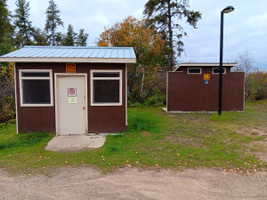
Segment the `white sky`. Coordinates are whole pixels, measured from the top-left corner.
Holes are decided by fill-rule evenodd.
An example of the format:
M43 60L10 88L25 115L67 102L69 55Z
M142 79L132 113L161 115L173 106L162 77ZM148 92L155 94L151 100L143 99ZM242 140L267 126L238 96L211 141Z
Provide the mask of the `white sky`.
M190 8L202 12L202 18L198 24L198 29L194 29L184 24L185 31L189 34L184 40L185 46L185 54L178 60L184 62L192 61L197 62L219 62L219 45L220 11L227 6L230 5L235 8L234 12L224 15L224 62L236 61L237 54L248 50L254 59L254 65L264 70L267 70L267 0L259 0L255 1L249 0L190 0ZM64 23L64 29L58 30L66 33L67 24L72 24L77 33L80 28L84 28L89 35L88 45L95 46L97 37L103 32L105 26L112 26L115 22L120 22L126 17L131 15L139 19L143 17L142 13L147 0L54 0L61 12L61 17ZM45 12L48 6L49 0L28 0L31 6L30 17L34 26L44 28L45 20ZM15 3L16 0L7 0L9 10L13 13L16 8Z

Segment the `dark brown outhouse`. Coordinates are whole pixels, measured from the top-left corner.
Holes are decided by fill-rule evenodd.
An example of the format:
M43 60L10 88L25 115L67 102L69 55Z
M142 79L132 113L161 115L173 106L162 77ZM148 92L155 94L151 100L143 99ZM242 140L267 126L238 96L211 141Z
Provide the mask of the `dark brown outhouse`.
M37 131L48 132L55 132L59 135L120 132L126 130L127 124L127 67L136 61L134 50L130 47L67 47L28 46L0 57L0 62L15 62L15 84L17 123L17 133Z
M167 83L167 111L171 112L175 112L179 111L183 112L204 111L214 111L218 110L218 98L219 94L218 90L219 86L219 63L182 63L172 72L168 72ZM223 63L223 78L222 101L222 111L244 111L244 72L231 72L231 67L236 66L236 63Z

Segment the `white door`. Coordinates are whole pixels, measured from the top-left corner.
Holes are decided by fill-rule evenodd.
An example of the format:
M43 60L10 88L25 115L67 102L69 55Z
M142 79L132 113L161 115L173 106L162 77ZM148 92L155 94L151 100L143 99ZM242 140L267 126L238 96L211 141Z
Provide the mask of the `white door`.
M57 135L75 135L86 134L86 101L87 97L86 88L86 75L56 75L56 109Z

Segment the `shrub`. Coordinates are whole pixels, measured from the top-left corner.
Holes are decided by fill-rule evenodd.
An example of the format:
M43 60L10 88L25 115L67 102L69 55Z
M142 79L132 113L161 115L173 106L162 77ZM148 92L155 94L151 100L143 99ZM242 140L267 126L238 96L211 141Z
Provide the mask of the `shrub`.
M145 100L145 105L155 107L160 107L166 105L166 95L161 93L161 91L157 88L155 89L153 89L153 95L149 97Z
M257 71L259 72L255 72L248 74L248 76L246 78L246 99L249 100L259 100L266 99L267 97L267 72L263 72Z

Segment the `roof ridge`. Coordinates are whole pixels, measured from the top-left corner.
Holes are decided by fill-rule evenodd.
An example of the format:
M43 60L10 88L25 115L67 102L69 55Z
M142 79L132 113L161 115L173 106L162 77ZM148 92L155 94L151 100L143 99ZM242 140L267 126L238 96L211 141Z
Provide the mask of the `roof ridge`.
M54 49L52 48L57 49L120 49L118 48L125 49L131 49L134 47L108 47L92 46L25 46L22 48L49 48Z

